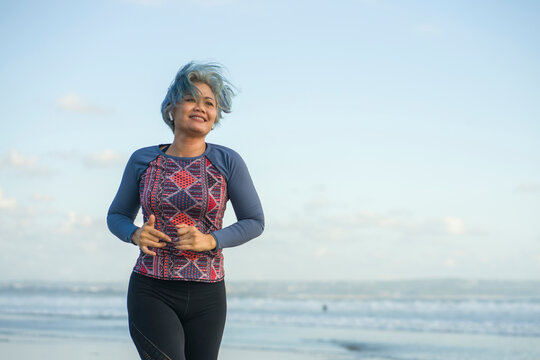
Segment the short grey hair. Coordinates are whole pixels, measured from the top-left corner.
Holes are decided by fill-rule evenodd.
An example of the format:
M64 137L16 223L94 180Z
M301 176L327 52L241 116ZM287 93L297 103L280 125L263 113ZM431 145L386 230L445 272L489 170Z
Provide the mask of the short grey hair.
M209 86L216 97L217 109L215 124L219 123L223 113L231 113L232 97L237 94L233 86L223 75L223 66L217 63L196 63L191 61L178 71L174 80L169 87L166 95L161 105L161 111L163 120L171 129L174 133L174 124L169 117L169 112L173 112L179 102L181 102L186 95L191 95L199 100L200 95L195 87L194 83L203 83Z

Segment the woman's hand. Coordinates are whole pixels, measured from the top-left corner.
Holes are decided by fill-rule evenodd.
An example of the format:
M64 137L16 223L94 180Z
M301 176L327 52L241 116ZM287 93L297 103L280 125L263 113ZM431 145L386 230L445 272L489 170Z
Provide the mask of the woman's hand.
M212 250L217 246L216 242L213 236L209 234L204 234L199 231L196 227L185 224L176 225L179 241L175 245L176 248L180 250L189 250L199 252L203 251Z
M154 229L155 221L155 216L151 214L148 220L141 228L136 230L132 237L132 242L140 248L144 253L152 256L156 256L155 252L148 249L148 247L162 248L166 246L167 242L171 242L170 237L158 230ZM159 241L164 240L165 242Z

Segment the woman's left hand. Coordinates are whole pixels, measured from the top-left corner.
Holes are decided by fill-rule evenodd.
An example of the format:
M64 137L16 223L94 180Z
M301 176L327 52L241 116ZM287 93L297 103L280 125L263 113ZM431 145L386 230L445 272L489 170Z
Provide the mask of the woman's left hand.
M217 246L216 242L213 236L209 234L204 234L199 231L196 227L185 224L176 225L179 241L175 245L176 248L180 250L189 250L199 252L203 251L212 250Z

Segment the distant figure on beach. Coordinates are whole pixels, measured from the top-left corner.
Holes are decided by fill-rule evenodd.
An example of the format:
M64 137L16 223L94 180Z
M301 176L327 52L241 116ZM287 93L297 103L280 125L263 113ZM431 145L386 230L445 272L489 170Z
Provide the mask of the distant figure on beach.
M229 148L205 142L205 138L220 120L223 114L231 112L231 100L234 93L232 86L222 74L222 68L219 64L190 62L178 71L161 105L161 116L175 135L172 143L144 147L134 152L127 163L118 191L108 211L107 222L110 231L119 238L141 248L130 279L127 298L130 333L141 359L206 360L217 359L226 317L226 300L222 249L240 245L260 235L264 228L264 217L261 204L246 165L240 155ZM228 199L232 204L238 221L222 229L222 221ZM133 223L141 206L144 224L140 229Z

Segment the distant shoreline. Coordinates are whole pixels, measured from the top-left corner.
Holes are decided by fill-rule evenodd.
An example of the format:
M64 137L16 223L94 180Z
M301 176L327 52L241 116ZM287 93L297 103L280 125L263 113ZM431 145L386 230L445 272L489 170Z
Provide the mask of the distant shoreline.
M310 299L332 300L339 299L378 299L382 298L397 299L418 298L429 299L445 298L452 299L470 298L481 299L514 298L540 298L540 280L478 280L456 279L414 279L408 280L337 281L256 281L251 281L226 280L228 297L242 296L259 297ZM0 281L0 292L34 293L38 292L42 294L64 292L86 294L121 294L127 292L127 282L81 282L16 280L18 281Z

